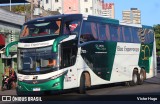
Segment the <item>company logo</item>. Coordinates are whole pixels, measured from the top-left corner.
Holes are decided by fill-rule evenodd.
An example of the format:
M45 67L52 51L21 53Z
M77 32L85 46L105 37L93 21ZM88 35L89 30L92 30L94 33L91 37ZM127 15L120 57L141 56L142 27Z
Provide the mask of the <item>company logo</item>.
M39 82L37 81L33 81L33 84L37 84Z
M38 76L33 76L33 80L37 80L38 78Z
M16 101L42 101L41 97L28 97L22 96L24 97L14 96L2 96L2 97L1 101L4 102L14 101L12 102Z
M2 101L11 101L11 96L2 96Z
M97 50L105 51L106 50L105 46L100 44L96 44L95 46Z
M150 54L150 47L147 45L142 45L141 48L142 48L141 52L143 53L143 57L142 60L149 60Z

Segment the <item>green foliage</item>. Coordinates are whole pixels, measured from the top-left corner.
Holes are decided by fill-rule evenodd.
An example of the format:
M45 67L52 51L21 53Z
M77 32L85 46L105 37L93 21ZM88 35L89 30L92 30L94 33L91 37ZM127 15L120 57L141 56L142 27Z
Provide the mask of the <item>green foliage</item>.
M26 6L22 5L18 5L13 7L12 6L12 11L16 13L30 13L30 5L24 5Z
M153 29L154 27L154 29L156 41L157 55L160 56L160 24L156 24L158 25L154 25Z
M160 24L156 24L158 25L154 25L154 28L153 26L155 33L156 34L160 34Z

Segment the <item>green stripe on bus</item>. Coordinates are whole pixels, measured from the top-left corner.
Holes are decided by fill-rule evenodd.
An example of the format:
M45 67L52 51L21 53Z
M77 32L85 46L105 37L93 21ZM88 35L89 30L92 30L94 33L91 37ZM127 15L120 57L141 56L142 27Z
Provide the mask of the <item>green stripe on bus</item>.
M117 42L107 42L105 43L107 47L107 59L106 57L107 61L107 64L106 62L108 70L107 71L106 78L105 79L110 81L113 68L113 65L115 57L116 52ZM103 61L103 60L102 59L102 61ZM107 76L107 74L108 74L108 75Z
M66 35L62 35L64 36L61 36L55 39L54 44L53 42L52 50L53 52L57 52L58 50L58 44L64 39L68 38L70 36Z

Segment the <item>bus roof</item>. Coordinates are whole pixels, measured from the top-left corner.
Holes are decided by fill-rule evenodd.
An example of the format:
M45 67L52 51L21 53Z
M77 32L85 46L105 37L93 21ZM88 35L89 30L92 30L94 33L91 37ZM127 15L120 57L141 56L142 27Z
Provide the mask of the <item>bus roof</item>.
M154 29L153 28L152 26L142 25L142 28L150 29Z
M107 17L94 16L90 15L86 16L84 15L82 16L82 14L59 14L61 15L56 15L44 17L37 18L29 21L24 24L26 24L40 21L44 20L43 21L47 20L60 19L64 19L64 18L68 20L68 19L71 20L75 19L79 19L83 18L83 16L85 16L84 19L85 20L89 21L98 22L113 24L120 25L129 26L142 28L153 29L153 27L139 24L129 24L122 22L118 22L120 21L116 19L106 18Z
M93 16L89 15L87 19L87 21L92 21L105 23L116 24L118 25L119 24L119 20L109 18L103 17Z
M121 22L120 25L126 26L137 27L142 28L142 25L140 24L129 24Z
M63 18L68 19L77 19L82 18L82 14L59 14L61 15L56 15L44 17L37 18L29 21L24 24L26 24L35 22L40 21L50 20L57 19L65 19Z

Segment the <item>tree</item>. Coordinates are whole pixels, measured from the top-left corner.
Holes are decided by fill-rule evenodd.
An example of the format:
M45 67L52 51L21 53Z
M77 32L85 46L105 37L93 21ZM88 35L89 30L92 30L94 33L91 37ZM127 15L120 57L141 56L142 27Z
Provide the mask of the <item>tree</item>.
M160 56L160 24L155 25L153 26L155 34L156 42L157 55Z
M12 11L16 13L30 13L30 5L24 5L26 6L22 5L18 5L13 7L12 6Z

